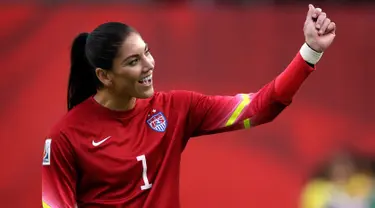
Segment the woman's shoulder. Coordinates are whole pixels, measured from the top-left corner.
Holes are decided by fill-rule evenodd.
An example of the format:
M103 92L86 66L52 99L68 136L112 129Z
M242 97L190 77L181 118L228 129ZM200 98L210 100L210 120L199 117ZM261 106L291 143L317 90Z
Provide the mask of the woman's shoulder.
M86 125L84 124L93 120L93 118L89 118L95 116L94 114L90 113L90 109L85 102L78 105L69 111L68 111L58 119L56 123L52 126L50 130L50 134L56 135L59 134L68 134L73 130L79 129L80 126Z

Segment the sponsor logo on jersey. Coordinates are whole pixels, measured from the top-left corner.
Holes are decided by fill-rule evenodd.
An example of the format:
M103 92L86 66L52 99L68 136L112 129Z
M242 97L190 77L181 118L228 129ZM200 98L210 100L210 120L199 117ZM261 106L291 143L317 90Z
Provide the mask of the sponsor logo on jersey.
M51 149L51 139L46 139L44 147L43 160L43 165L50 165Z
M96 147L100 145L106 141L107 140L111 138L111 136L109 136L105 138L98 142L94 142L96 141L92 140L92 145Z
M153 115L149 118L148 117L147 121L146 121L150 128L154 130L154 131L161 132L165 132L167 125L167 121L165 117L162 112L159 112Z

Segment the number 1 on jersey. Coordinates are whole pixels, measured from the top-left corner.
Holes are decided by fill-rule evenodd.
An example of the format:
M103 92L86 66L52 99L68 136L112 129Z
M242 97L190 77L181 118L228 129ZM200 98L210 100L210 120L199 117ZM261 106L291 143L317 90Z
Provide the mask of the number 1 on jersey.
M145 155L139 155L141 156L137 156L137 161L142 161L143 171L142 175L144 183L145 184L141 186L141 190L146 190L151 188L152 186L152 184L150 184L148 179L147 176L147 164Z

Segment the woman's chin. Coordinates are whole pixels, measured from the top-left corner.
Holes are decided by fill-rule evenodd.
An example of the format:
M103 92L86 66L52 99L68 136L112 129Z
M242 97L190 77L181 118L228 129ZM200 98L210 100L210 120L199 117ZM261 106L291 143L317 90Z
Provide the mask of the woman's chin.
M152 97L154 94L154 90L153 86L151 86L147 89L142 90L142 92L138 93L137 98L144 99Z

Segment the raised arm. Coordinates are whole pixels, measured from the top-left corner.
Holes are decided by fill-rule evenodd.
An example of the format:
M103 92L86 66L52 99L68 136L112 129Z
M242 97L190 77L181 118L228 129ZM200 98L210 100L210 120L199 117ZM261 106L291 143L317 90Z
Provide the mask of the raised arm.
M248 128L272 121L287 106L291 103L293 97L311 72L315 70L315 65L332 42L335 36L336 25L328 19L326 14L320 9L317 9L310 5L304 27L305 43L292 61L285 70L272 81L263 87L255 93L250 93L238 94L234 96L208 96L191 92L190 99L190 106L187 124L187 136L196 136Z

